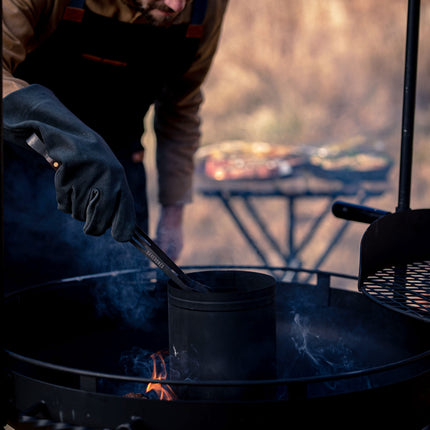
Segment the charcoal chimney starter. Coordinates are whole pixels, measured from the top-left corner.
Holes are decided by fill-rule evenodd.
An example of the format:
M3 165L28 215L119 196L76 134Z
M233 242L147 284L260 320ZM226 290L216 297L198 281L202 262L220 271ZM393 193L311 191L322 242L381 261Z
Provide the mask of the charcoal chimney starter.
M268 275L246 271L215 271L211 270L189 274L192 278L214 289L210 292L204 293L180 290L171 282L168 289L169 349L171 378L181 380L236 381L270 379L276 377L276 348L275 279ZM264 394L255 388L233 387L196 387L188 386L179 394L181 398L196 398L209 400L232 400L257 399Z

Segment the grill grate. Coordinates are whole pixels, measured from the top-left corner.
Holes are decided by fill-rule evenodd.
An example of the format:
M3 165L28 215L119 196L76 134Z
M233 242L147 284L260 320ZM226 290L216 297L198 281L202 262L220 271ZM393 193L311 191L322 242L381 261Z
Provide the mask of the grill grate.
M360 288L368 297L377 302L396 311L401 312L409 316L425 320L430 323L430 261L421 261L408 264L393 266L376 271L375 273L367 276L361 283Z

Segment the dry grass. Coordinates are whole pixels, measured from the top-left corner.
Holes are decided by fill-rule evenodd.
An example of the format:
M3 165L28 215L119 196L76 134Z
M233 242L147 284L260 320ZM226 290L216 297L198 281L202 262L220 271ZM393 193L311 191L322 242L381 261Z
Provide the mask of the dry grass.
M294 2L290 1L266 1L258 5L241 0L231 2L217 59L206 86L207 102L204 109L206 141L215 141L233 136L244 138L265 138L286 143L329 139L353 133L384 128L391 124L399 113L399 90L402 79L405 1L378 2L378 8L373 1L347 1L343 0Z
M231 0L216 60L205 85L206 102L203 107L203 145L232 139L261 140L285 144L320 144L361 134L375 141L383 141L388 152L397 158L400 146L403 74L407 3L403 0L331 0L327 3L316 0L297 1L275 0L252 2L245 0ZM186 245L179 263L183 265L194 264L259 264L259 260L246 244L219 202L197 195L193 204L187 208L186 227ZM430 60L425 41L429 37L430 6L426 1L422 6L419 75L417 123L412 207L427 207L430 200L428 183L430 179L430 126L428 119L430 96ZM322 269L357 275L359 243L367 225L351 224ZM259 202L271 230L280 239L282 248L287 252L285 202L274 199ZM343 221L330 217L324 223L310 250L303 254L303 266L312 267L319 251ZM370 200L367 204L394 211L397 198L397 162L391 174L386 194L381 198ZM298 206L299 221L297 233L299 237L324 203L305 201ZM280 263L275 255L270 255L270 264ZM263 238L258 238L259 243L265 247ZM157 210L154 205L153 224Z

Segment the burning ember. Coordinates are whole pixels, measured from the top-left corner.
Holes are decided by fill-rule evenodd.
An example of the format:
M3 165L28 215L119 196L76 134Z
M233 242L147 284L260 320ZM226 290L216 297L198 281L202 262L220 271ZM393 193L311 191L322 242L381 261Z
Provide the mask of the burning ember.
M153 369L151 379L165 380L167 376L165 361L162 352L156 352L151 355L152 360L153 364ZM148 383L146 390L146 394L153 390L156 393L160 400L168 400L168 401L176 399L176 395L172 389L169 385L154 383Z

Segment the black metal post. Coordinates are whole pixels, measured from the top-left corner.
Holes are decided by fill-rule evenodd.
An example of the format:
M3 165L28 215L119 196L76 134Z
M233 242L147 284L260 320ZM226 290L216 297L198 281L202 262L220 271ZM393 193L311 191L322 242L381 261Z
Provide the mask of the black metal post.
M395 212L410 210L411 181L413 146L414 127L416 96L417 68L419 37L420 0L409 0L408 5L407 32L406 42L405 65L403 105L402 132L400 166L398 204Z

